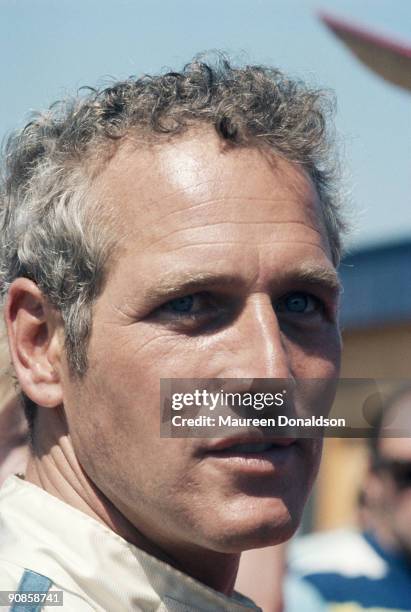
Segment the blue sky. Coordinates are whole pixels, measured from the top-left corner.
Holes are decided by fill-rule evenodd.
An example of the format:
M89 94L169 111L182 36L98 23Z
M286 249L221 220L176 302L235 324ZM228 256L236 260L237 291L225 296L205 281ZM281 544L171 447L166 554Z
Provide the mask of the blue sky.
M350 243L355 246L411 236L411 94L388 84L364 68L319 22L315 11L322 9L379 32L411 43L411 0L207 0L115 0L0 0L0 56L2 81L0 103L0 133L2 137L14 127L22 125L31 110L39 109L85 85L100 84L109 77L119 78L144 72L155 72L165 67L178 68L199 51L221 48L242 61L271 64L336 92L338 103L337 128L344 145L344 166L356 228Z

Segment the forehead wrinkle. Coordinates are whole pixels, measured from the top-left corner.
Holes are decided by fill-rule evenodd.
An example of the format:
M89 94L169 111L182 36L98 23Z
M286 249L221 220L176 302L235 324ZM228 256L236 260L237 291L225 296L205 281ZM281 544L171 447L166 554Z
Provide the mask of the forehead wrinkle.
M172 247L167 250L174 252L187 248L191 248L198 247L219 245L223 246L230 245L239 245L244 246L243 241L221 241L190 243L176 247ZM247 244L254 246L273 246L277 244L285 244L290 245L290 240L279 240L263 242L259 241L255 242L248 240ZM325 248L320 244L315 242L311 242L306 240L299 240L293 239L291 244L304 244L312 246L321 249L329 260L329 254Z
M190 231L202 228L208 228L231 224L251 226L254 225L280 225L295 224L303 226L310 229L321 237L323 236L321 231L302 221L273 221L269 222L263 221L240 221L234 220L232 221L225 221L210 223L202 223L198 225L191 225L184 228L180 228L173 230L157 239L150 242L150 247L169 239L170 237L182 232ZM242 243L242 240L236 241L226 241L226 244L234 243L232 244ZM291 242L306 242L304 241L292 239ZM281 241L273 239L272 244L276 243ZM218 244L218 242L211 242L208 244ZM269 242L265 244L271 244L271 242ZM262 244L266 243L260 242Z
M201 187L205 185L209 184L209 181L203 181L192 185L186 186L176 190L168 193L162 194L157 198L152 198L148 197L144 199L143 197L143 201L151 204L160 203L164 200L170 199L184 193L197 190Z
M161 215L162 220L180 213L185 213L208 205L211 203L227 202L231 201L235 202L239 201L250 202L271 202L277 204L285 203L289 204L290 200L287 198L266 198L255 196L225 196L218 198L211 198L198 202L187 207L185 206L180 207L168 212L164 215ZM314 203L310 201L307 204L307 208L313 207ZM152 202L154 203L159 203L161 199Z
M171 215L180 210L191 210L202 204L213 201L217 202L227 200L232 200L259 201L264 202L271 201L275 203L288 202L292 201L299 202L303 199L307 203L309 207L315 207L318 195L309 178L308 182L314 190L307 195L304 191L304 185L299 185L300 181L297 176L292 175L289 177L287 172L288 183L281 183L280 187L290 195L286 198L268 197L263 197L251 195L231 195L230 193L233 188L238 190L238 183L223 181L224 187L227 193L220 197L207 199L183 209L178 208L166 214ZM220 191L222 186L221 177L207 179L191 184L187 184L171 191L162 193L159 197L152 198L150 194L152 181L148 184L149 189L141 189L141 184L139 188L142 204L161 204L162 201L168 200L183 194L198 190L202 187L213 188L215 185ZM278 186L274 183L272 190L274 193ZM117 173L113 182L117 184ZM160 185L162 177L158 177ZM165 185L170 186L167 180Z

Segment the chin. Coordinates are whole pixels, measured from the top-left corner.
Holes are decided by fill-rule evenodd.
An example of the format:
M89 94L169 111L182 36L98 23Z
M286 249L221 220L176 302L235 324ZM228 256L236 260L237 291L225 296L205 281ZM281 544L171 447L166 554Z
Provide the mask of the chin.
M215 542L215 550L226 553L240 553L244 551L258 548L262 548L279 544L289 539L293 536L299 525L302 513L302 509L298 512L294 513L290 513L286 507L277 503L277 507L269 512L264 512L262 507L259 511L251 513L248 517L245 513L238 521L228 517L225 521L220 521L219 528L219 533L209 539Z

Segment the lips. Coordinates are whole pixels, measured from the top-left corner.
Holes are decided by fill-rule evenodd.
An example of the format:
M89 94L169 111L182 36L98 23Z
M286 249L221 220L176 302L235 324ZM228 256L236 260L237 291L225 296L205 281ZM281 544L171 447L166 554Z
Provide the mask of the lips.
M254 432L250 434L239 434L215 440L201 450L201 458L214 469L220 469L237 476L258 477L272 477L287 476L290 472L298 468L301 458L306 454L300 440L293 438L276 438Z
M254 443L237 444L228 448L229 451L233 452L237 452L241 454L258 453L262 453L272 448L273 444L269 442L267 443Z
M232 453L245 454L257 453L258 454L266 452L270 450L274 447L287 447L297 442L296 438L277 438L260 435L242 435L240 436L233 436L216 440L205 449L206 451L211 453L228 452Z

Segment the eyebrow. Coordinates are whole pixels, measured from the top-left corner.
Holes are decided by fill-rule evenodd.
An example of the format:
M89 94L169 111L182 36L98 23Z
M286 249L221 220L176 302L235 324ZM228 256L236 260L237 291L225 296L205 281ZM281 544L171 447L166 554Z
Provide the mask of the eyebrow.
M150 289L150 298L157 300L165 298L171 298L174 296L181 295L198 291L207 287L221 287L225 285L235 284L240 287L245 287L247 283L238 276L227 274L205 273L184 273L176 277L169 279L171 280L164 279L159 282L156 287Z
M239 288L243 288L247 287L248 283L238 275L212 273L193 273L189 272L180 276L168 279L161 280L157 286L150 289L149 295L152 300L172 299L175 296L180 296L202 290L205 288L220 287L235 285ZM291 271L287 275L285 279L288 283L302 283L314 286L327 292L334 294L339 294L342 289L337 273L333 269L313 264L303 264L303 265Z
M313 264L303 264L292 277L302 282L322 287L325 289L337 294L341 293L342 289L341 283L336 271L332 268L328 268Z

